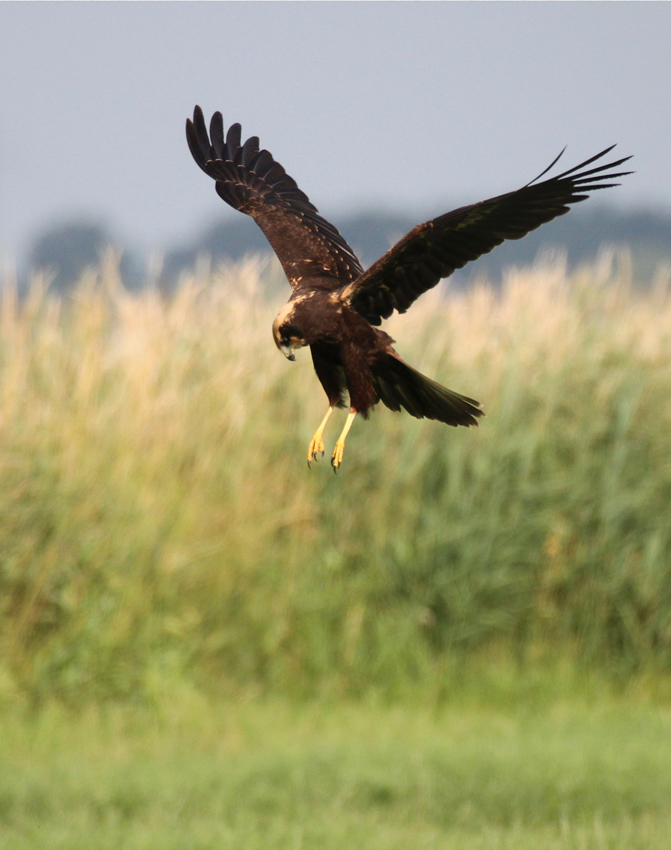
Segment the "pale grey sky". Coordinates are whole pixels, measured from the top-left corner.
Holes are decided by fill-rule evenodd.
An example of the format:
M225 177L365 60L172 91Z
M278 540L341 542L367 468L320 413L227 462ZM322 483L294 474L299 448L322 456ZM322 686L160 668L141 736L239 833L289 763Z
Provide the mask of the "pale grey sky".
M321 211L335 222L347 209L380 208L416 213L418 220L462 202L479 200L522 185L543 169L566 143L565 168L617 141L619 155L634 153L636 174L606 199L625 208L651 204L671 211L671 4L667 2L412 2L0 3L0 251L21 252L31 234L51 219L73 215L104 216L131 245L171 247L227 211L210 182L192 161L184 139L184 120L198 102L208 114L220 108L227 124L240 120L245 135L258 135Z

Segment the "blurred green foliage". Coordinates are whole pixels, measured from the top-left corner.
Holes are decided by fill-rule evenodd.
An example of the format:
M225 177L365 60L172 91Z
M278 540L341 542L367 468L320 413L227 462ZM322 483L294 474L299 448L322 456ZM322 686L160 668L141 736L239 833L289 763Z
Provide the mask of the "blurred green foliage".
M0 844L13 850L86 850L93 846L98 850L221 850L338 850L350 846L366 850L600 850L667 850L671 840L671 718L668 709L633 700L561 701L539 713L533 700L513 712L471 703L434 710L404 705L288 703L279 699L209 703L200 696L182 697L154 709L107 705L74 714L52 704L31 715L4 714L0 750Z
M186 275L170 300L155 290L125 292L112 256L65 298L49 295L39 278L20 304L9 281L5 284L0 325L0 697L39 703L53 696L72 703L114 698L144 701L186 683L213 692L359 695L372 691L392 696L422 689L439 697L454 685L467 658L487 658L528 668L565 659L617 679L671 669L671 299L663 275L645 295L633 290L625 256L567 274L559 262L510 273L500 294L483 285L447 298L435 291L386 326L409 361L426 374L482 402L487 415L478 430L454 429L382 410L354 424L337 478L326 463L307 471L307 444L327 405L306 353L291 365L274 348L269 329L278 304L269 302L267 282L279 269L254 262ZM331 421L325 437L329 452L342 422Z

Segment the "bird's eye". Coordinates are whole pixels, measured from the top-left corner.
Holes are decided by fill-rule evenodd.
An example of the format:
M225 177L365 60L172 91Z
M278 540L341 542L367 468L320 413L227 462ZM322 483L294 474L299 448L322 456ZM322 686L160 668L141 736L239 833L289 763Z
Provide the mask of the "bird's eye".
M282 335L283 339L288 340L302 337L299 331L294 325L285 324L282 329Z

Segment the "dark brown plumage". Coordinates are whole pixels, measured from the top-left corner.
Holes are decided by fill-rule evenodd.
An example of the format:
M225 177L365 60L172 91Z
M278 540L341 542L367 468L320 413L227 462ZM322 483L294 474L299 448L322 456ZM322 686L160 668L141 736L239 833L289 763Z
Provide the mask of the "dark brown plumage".
M586 169L611 151L614 145L575 167L542 182L537 182L555 165L562 153L538 177L519 190L452 211L417 226L365 272L341 234L327 222L267 150L260 150L257 136L241 144L241 125L233 123L225 137L221 113L213 114L208 134L202 111L198 105L186 123L187 143L196 162L215 181L218 195L234 208L252 216L263 231L277 255L294 292L273 322L273 335L278 348L292 361L295 349L309 344L315 370L329 400L329 410L309 445L308 463L324 452L322 433L333 408L344 406L349 395L350 412L331 459L335 471L342 461L345 439L356 413L366 416L378 400L394 411L404 409L415 417L434 419L450 425L475 425L483 413L478 402L443 387L407 365L392 347L393 339L376 327L395 310L402 314L423 292L507 239L519 239L542 224L569 211L570 205L586 199L592 191L618 185L610 181L630 173L613 171L630 157Z

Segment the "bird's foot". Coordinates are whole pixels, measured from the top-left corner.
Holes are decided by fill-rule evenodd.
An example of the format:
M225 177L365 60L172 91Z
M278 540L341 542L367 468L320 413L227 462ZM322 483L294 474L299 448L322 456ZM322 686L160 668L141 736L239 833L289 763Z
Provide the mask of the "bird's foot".
M320 434L318 431L313 437L309 446L307 461L310 468L313 460L316 462L320 459L318 455L323 459L325 452L325 447Z
M357 412L352 406L350 409L345 425L335 445L331 461L331 464L336 474L343 458L346 438Z
M339 467L342 462L344 453L345 443L345 439L339 439L336 443L331 460L331 464L335 473L337 473Z

